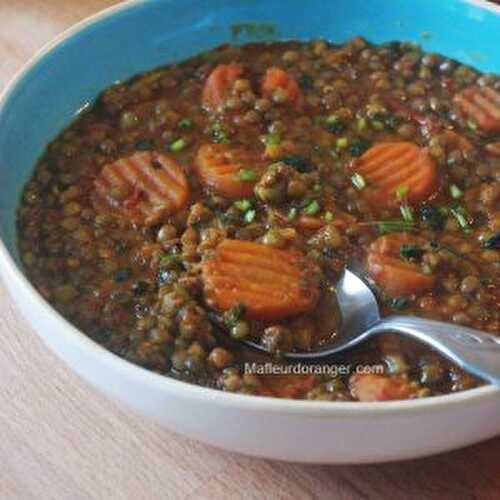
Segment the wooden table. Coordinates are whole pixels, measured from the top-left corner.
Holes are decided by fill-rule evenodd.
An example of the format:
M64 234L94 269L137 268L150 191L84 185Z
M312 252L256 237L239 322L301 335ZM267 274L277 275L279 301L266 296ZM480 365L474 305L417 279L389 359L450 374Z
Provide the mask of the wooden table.
M307 466L253 459L220 451L169 433L109 401L84 383L49 352L20 316L0 283L0 499L75 499L234 498L304 498L374 499L381 498L416 499L500 499L500 438L464 450L424 460L369 466ZM68 26L88 15L116 2L112 0L0 0L0 88L37 48Z

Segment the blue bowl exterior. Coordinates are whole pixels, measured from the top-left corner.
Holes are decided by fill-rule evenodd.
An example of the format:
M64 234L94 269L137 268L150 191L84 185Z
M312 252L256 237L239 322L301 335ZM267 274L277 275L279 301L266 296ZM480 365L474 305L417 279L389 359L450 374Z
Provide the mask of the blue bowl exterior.
M147 0L133 3L91 22L44 55L17 83L0 106L0 235L13 256L17 258L16 245L15 212L23 184L29 177L36 161L46 146L83 106L92 101L100 91L114 82L125 79L139 72L185 58L226 42L239 43L264 40L325 38L337 43L359 34L374 42L406 40L421 44L425 50L439 52L485 71L500 72L500 12L472 5L465 0L357 0L289 0L285 3L280 0Z

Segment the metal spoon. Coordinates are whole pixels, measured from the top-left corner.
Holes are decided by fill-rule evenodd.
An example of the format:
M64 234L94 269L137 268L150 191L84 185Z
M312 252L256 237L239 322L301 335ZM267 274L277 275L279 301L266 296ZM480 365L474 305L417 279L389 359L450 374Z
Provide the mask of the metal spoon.
M342 320L339 334L333 338L332 342L322 346L315 351L301 352L279 352L283 358L296 361L309 361L318 360L349 349L378 334L390 332L399 333L426 343L467 371L494 384L500 384L500 338L477 330L453 324L425 319L418 317L397 315L381 318L377 301L372 291L357 275L346 269L336 286L336 293ZM265 347L252 341L243 341L250 347L266 352Z

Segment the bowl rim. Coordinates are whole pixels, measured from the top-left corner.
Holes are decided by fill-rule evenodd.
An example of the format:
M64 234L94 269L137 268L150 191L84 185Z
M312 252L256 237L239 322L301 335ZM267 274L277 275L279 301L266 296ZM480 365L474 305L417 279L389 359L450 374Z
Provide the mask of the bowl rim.
M298 400L238 394L205 387L182 381L163 375L158 374L125 360L109 351L91 339L67 320L50 305L34 287L17 264L0 237L0 270L4 278L8 275L13 280L9 284L11 289L20 288L25 296L55 322L59 323L67 332L66 342L73 344L74 348L84 351L89 358L100 358L103 364L118 373L134 379L137 383L151 386L160 393L186 399L200 401L228 408L267 413L301 415L320 418L349 417L359 418L406 414L416 415L473 402L497 399L500 395L500 388L488 385L451 394L420 399L377 402L343 402ZM90 16L69 27L39 49L15 74L0 93L0 115L17 86L42 59L66 40L90 26L117 13L145 4L151 3L151 0L127 0L119 4L109 7ZM459 0L457 1L494 12L500 16L500 7L485 0Z

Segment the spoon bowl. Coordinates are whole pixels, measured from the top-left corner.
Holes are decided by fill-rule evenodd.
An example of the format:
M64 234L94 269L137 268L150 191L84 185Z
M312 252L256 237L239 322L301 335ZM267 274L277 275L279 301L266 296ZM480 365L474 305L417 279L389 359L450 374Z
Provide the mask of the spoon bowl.
M468 372L500 386L500 338L480 331L458 325L411 316L392 316L381 318L376 297L366 283L352 271L345 269L335 288L339 308L341 315L341 323L338 335L332 336L331 341L313 350L305 352L279 352L281 358L293 361L309 361L320 360L350 349L370 338L381 333L398 333L425 343L433 348ZM244 340L245 345L263 352L268 352L265 347L253 341Z

